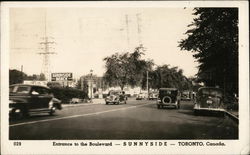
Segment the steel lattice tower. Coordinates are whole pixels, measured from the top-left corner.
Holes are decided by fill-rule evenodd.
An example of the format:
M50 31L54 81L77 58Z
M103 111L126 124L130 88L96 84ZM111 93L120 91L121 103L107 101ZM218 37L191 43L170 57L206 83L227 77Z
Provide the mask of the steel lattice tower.
M45 9L45 21L44 19L45 24L44 37L42 38L44 41L39 43L44 47L40 48L44 50L44 52L37 53L43 55L43 56L42 73L44 74L47 81L51 81L51 72L50 59L50 55L53 54L57 54L54 52L50 52L51 46L49 46L56 43L53 41L49 41L49 37L47 35L47 22L46 15L47 17L46 11ZM50 38L52 38L51 36Z

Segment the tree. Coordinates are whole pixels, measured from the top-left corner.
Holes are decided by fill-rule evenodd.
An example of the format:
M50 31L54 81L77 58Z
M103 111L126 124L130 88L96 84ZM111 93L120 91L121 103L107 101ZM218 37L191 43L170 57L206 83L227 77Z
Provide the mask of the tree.
M28 75L24 73L15 69L11 70L9 70L9 82L10 86L12 84L22 83L23 81L27 76Z
M183 75L183 70L178 68L179 67L171 67L168 65L161 65L163 66L158 66L156 69L150 72L149 73L149 87L155 89L164 88L177 88L182 91L183 90L187 90L191 89L192 85L191 81ZM144 78L143 83L143 87L147 86L146 85L146 78Z
M194 8L194 15L198 16L192 21L194 22L187 27L191 28L186 32L187 38L181 40L179 45L181 48L181 50L185 50L193 52L193 56L199 63L197 76L199 81L204 83L208 86L218 86L222 88L230 94L234 93L238 93L238 8Z
M135 48L135 51L131 53L126 52L121 54L117 53L103 59L105 62L106 71L104 75L105 84L106 83L110 86L120 86L123 91L124 86L128 84L132 86L140 85L142 81L145 72L152 69L153 61L151 60L145 60L140 57L144 55L142 46L139 47Z

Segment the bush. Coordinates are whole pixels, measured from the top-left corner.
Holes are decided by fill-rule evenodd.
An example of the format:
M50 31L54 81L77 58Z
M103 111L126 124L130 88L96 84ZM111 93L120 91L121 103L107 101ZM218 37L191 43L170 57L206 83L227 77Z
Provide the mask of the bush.
M69 103L72 98L76 98L85 99L87 98L87 93L81 90L70 88L51 88L52 93L53 93L55 98L59 99L64 103Z

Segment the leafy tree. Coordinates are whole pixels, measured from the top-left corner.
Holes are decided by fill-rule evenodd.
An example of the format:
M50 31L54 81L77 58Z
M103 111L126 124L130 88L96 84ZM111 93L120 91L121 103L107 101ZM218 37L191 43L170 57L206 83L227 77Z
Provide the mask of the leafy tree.
M183 70L178 68L179 67L171 67L168 65L161 65L163 66L159 66L153 71L149 72L149 87L155 89L164 88L162 87L169 88L177 88L180 90L187 90L191 89L192 85L191 81L184 76L183 74ZM146 78L144 78L143 82L143 86L145 89L146 85Z
M24 73L15 69L11 70L9 70L9 82L10 86L12 84L22 83L25 77L26 79L27 75L27 74Z
M103 59L105 62L106 71L104 75L105 84L106 83L110 86L120 86L123 91L124 86L128 84L132 86L140 85L142 81L144 74L147 70L151 70L153 65L153 61L151 60L145 60L141 58L143 54L144 55L142 46L135 48L135 51L131 53L126 52L121 54L117 53Z
M194 8L194 15L198 16L192 21L194 22L187 27L191 28L186 32L187 38L181 40L179 45L181 49L193 52L193 56L199 62L198 71L197 75L200 82L204 82L208 86L218 86L222 88L230 94L234 93L238 93L238 8Z

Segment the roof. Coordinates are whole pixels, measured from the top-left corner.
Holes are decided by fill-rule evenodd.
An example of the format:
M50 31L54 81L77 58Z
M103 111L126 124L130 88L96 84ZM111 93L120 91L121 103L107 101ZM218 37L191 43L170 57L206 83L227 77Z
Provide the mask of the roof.
M26 84L13 84L9 86L32 86L41 87L49 89L51 88L44 86L40 85Z

